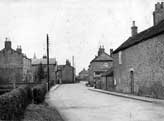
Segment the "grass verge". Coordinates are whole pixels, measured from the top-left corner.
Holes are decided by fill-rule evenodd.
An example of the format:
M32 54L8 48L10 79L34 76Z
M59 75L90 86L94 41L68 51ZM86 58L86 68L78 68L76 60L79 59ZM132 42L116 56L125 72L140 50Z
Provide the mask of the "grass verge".
M26 109L24 115L24 119L20 120L23 121L64 121L61 117L59 113L53 108L48 106L49 105L43 104L38 105L32 104L30 104Z

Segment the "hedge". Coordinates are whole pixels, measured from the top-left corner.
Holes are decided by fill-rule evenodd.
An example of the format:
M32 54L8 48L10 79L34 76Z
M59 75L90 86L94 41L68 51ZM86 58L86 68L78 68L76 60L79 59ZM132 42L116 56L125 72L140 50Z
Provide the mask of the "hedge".
M18 88L14 89L10 92L4 94L0 96L0 120L20 120L20 119L22 116L24 112L24 111L28 104L30 104L32 101L32 92L30 87L26 86L21 86Z
M47 90L47 85L45 84L42 84L38 85L34 87L33 88L33 99L35 104L38 104L43 102L44 101Z

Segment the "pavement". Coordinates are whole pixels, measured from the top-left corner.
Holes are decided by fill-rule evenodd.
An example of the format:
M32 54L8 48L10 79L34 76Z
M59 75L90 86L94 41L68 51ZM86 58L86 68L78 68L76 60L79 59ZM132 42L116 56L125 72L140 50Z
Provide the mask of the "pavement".
M103 90L99 89L97 89L90 87L89 90L98 92L107 94L121 97L126 98L137 100L146 102L153 103L157 104L162 105L164 106L164 100L160 99L151 98L147 97L143 97L134 95L121 93L108 91Z
M52 107L56 108L65 121L164 121L164 106L155 103L138 100L129 98L125 98L120 96L106 94L91 90L90 90L86 87L84 83L81 83L77 84L69 84L61 85L54 89L55 90L52 89L49 93L46 98L46 102Z

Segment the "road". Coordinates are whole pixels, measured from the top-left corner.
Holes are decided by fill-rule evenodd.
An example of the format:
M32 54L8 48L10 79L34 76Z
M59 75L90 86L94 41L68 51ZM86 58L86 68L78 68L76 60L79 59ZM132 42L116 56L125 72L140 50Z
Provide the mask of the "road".
M46 99L46 102L51 106L57 108L57 109L60 113L64 119L66 121L164 121L164 106L136 100L119 97L101 93L88 90L88 87L85 86L83 82L78 84L70 84L62 85L58 88L56 90L52 90L49 94Z

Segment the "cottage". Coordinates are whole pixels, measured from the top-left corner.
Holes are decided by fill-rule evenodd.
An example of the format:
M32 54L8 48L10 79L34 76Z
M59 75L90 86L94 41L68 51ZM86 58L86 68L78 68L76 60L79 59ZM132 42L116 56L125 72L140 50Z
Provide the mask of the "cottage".
M132 31L132 36L127 39L124 43L113 52L114 64L114 79L117 85L115 90L126 93L130 93L147 96L147 95L160 98L164 97L164 88L163 90L164 84L164 4L162 1L161 3L157 3L155 6L155 11L153 12L154 22L154 26L151 27L146 30L139 33L137 33L137 27L135 26L135 22L133 22L133 25L131 29Z
M85 67L83 70L79 72L79 80L82 81L88 81L88 72L89 71L85 70Z
M47 58L46 56L42 56L44 57L39 59L36 58L32 59L32 65L33 77L35 82L41 81L38 76L40 76L37 74L39 73L37 72L42 70L38 70L42 68L43 69L43 73L44 73L42 80L43 78L43 82L47 77ZM57 62L55 58L50 58L49 61L49 76L50 82L55 83L57 77L56 76L57 66ZM43 67L40 67L41 66Z
M95 82L97 86L97 88L100 88L101 83L100 80L101 74L105 72L113 66L113 62L112 53L113 50L111 48L111 54L109 55L106 53L104 47L101 47L101 45L98 51L98 54L90 63L88 71L89 77L88 75L89 80L89 84L92 86L94 86Z
M12 44L11 41L7 40L9 39L7 38L6 37L5 46L0 52L0 79L1 81L5 81L7 83L24 82L30 82L32 80L31 65L31 59L27 58L22 52L22 50L20 46L18 46L18 48L16 50L12 49L11 44Z
M75 71L74 66L73 68L68 60L66 60L66 64L64 65L59 65L57 69L57 83L61 83L59 84L64 83L62 84L69 83L74 83L75 81L75 72L74 74Z

